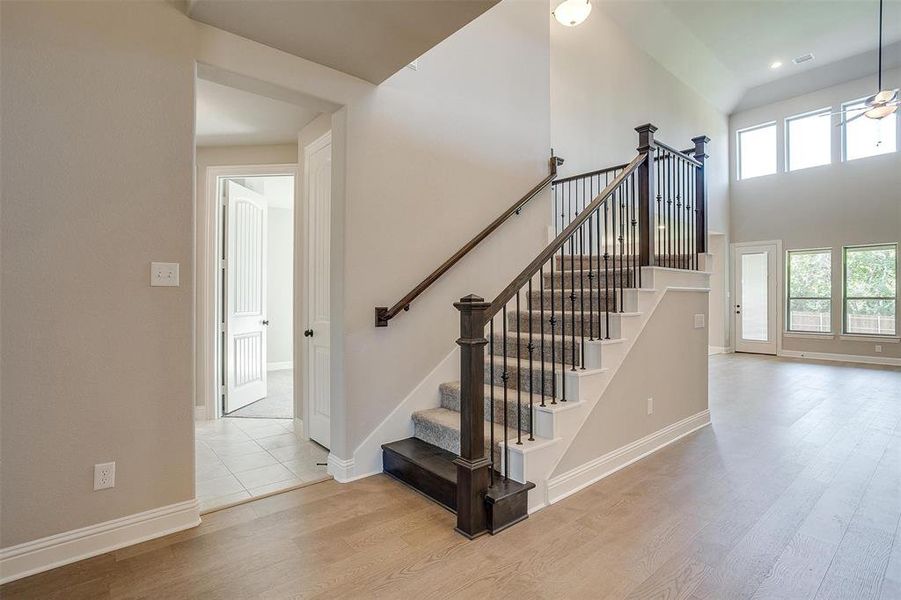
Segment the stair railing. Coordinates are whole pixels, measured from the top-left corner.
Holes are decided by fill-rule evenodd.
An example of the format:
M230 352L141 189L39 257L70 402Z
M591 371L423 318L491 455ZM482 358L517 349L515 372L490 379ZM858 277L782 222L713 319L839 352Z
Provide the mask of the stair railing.
M549 174L462 247L391 307L375 307L375 327L387 327L389 321L403 311L408 311L413 300L414 300L460 260L512 216L519 213L530 200L536 196L556 179L557 167L563 164L564 159L554 156L553 151L549 161Z
M460 455L457 459L457 531L470 538L486 533L488 524L485 494L497 477L510 478L510 444L521 445L534 439L534 409L567 402L567 373L585 369L586 343L611 338L612 315L625 310L628 288L641 286L641 267L660 264L697 268L697 261L686 258L702 250L701 239L705 237L703 167L705 137L695 138L696 148L693 157L654 141L654 125L640 126L638 154L629 163L560 180L554 184L555 238L491 303L472 293L453 305L460 311L461 405ZM485 408L491 415L486 449ZM500 433L495 433L495 421L500 420Z

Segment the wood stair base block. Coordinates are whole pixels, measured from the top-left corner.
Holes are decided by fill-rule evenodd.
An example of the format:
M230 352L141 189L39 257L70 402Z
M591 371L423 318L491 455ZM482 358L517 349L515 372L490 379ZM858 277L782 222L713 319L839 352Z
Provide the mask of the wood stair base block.
M456 512L457 500L457 466L454 462L456 455L416 438L409 438L382 445L384 472L436 502L452 512ZM495 534L523 520L528 517L528 492L536 487L532 482L519 483L511 479L505 480L500 473L494 472L494 484L489 487L485 495L488 531Z

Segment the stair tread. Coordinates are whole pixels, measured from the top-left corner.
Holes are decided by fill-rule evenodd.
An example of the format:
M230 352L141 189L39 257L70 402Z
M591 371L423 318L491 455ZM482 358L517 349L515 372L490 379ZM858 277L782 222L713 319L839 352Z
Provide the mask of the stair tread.
M492 386L487 383L484 387L485 391L485 399L489 398L492 387L495 393L495 403L501 399L505 388L498 386ZM449 389L459 392L461 385L461 381L453 381L440 384L440 388ZM508 403L514 403L517 401L515 389L507 388L508 396ZM524 391L520 399L520 403L526 407L529 405L528 391ZM533 393L532 397L534 406L538 406L541 402L541 395L538 393ZM550 403L554 399L550 396L545 396L546 403Z
M451 452L415 437L411 437L382 445L382 449L396 453L412 463L431 472L440 477L455 484L457 479L456 467L452 461L458 457Z
M460 426L460 413L440 406L439 408L427 409L412 413L414 421L418 420L427 421L447 429L452 430L457 433L459 440ZM504 429L503 424L493 423L495 434L495 443L500 444L503 440ZM507 439L514 444L517 437L517 430L514 428L507 428ZM490 429L486 425L484 434L487 441L490 437ZM522 431L522 440L525 442L528 436L528 432ZM491 423L486 420L486 424Z
M542 337L547 341L559 341L561 337L559 333L552 335L546 329L543 337L538 331L533 331L532 336L533 342L540 340ZM521 334L521 340L525 341L528 340L528 331L519 332L507 330L507 338L515 338ZM623 341L623 338L597 339L597 335L595 340L587 339L584 341L588 342L615 343ZM568 331L565 338L569 340L571 335ZM629 315L642 313L615 313L618 314L625 314ZM495 335L500 337L504 334L495 332ZM515 356L511 359L515 361ZM533 361L537 362L537 360L533 358ZM530 311L533 312L541 312L539 311ZM488 349L485 353L488 354Z

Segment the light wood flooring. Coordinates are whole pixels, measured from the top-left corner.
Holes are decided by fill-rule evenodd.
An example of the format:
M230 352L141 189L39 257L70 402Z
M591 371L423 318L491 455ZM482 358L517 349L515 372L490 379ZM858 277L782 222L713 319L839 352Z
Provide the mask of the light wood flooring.
M383 475L344 485L330 481L207 515L200 527L21 580L0 588L2 598L255 599L308 598L591 598L785 599L820 598L901 598L901 369L797 361L745 355L711 356L710 385L712 425L538 513L508 531L469 542L453 532L453 515Z

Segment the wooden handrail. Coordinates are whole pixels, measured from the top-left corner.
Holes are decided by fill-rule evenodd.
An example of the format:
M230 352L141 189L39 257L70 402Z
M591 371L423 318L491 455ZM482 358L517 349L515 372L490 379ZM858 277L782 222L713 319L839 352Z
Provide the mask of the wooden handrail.
M576 180L603 174L614 171L626 168L628 163L592 171L554 180L552 185L557 185Z
M702 166L701 162L697 160L693 157L687 154L686 151L680 151L660 141L655 139L655 145L673 154L677 155L682 159L697 167ZM692 153L695 149L691 149Z
M552 155L549 161L549 174L521 198L500 215L478 234L463 246L395 304L391 308L385 307L375 307L375 327L386 327L389 321L403 310L409 310L410 303L449 270L461 259L499 227L514 214L518 214L527 203L550 184L555 179L557 172L557 167L563 164L563 159Z
M607 200L626 178L632 174L641 164L648 160L649 153L644 152L639 154L607 185L553 241L493 300L488 308L482 313L486 323L504 307L518 292L560 248L579 227L590 217L597 208Z

